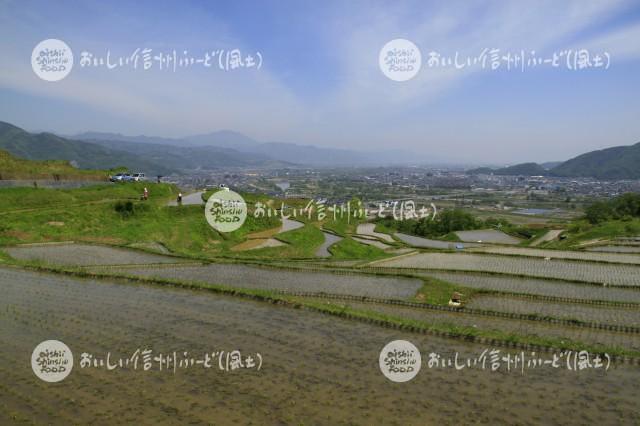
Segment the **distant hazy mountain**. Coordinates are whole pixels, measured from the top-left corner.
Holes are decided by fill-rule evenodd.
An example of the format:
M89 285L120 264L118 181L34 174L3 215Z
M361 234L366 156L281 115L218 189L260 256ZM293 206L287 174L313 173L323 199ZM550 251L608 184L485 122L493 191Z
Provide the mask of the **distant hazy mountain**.
M558 166L564 162L560 161L551 161L549 162L545 162L540 164L544 169L549 170L550 170Z
M485 167L469 170L466 173L473 174L517 175L528 176L544 175L566 177L592 177L607 180L640 179L640 142L634 145L614 147L585 153L562 163L553 162L540 164L534 163L524 163L502 168L494 169Z
M73 139L90 141L104 145L106 141L130 142L142 144L171 145L178 147L210 147L231 149L246 154L253 154L248 161L253 162L258 159L268 159L276 162L315 166L334 166L375 165L417 163L427 158L420 159L416 154L399 150L391 150L375 152L364 152L345 149L327 148L289 143L275 142L259 142L243 134L228 130L222 130L215 132L173 139L169 138L142 136L127 136L115 133L87 132L71 136ZM118 149L130 150L123 145L118 145Z
M558 176L581 177L593 177L601 179L640 179L640 143L636 143L635 145L614 147L590 152L583 154L565 162L558 166L552 169L552 173Z
M108 148L95 144L68 139L49 133L43 133L33 134L11 124L0 121L0 148L7 151L17 157L32 160L66 160L84 169L108 169L123 166L135 171L143 171L149 174L168 174L173 170L163 165L151 162L130 153Z
M98 145L134 154L138 157L160 164L175 170L185 171L200 170L210 170L225 167L288 167L294 164L281 161L272 160L269 156L253 153L249 153L227 148L212 146L180 146L145 142L141 143L117 140L92 140L87 141Z

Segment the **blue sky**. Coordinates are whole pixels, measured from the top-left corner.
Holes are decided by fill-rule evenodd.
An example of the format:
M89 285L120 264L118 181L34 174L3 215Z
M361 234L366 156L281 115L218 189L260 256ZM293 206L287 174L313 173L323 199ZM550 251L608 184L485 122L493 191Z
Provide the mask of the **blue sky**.
M589 150L640 142L640 2L618 0L502 1L318 2L314 1L208 2L203 1L147 2L61 2L0 0L0 43L5 57L0 72L0 119L34 131L45 130L68 134L90 130L175 137L230 128L262 141L278 141L367 150L398 148L435 160L486 163L561 160ZM424 66L414 79L399 84L383 76L378 64L378 52L387 41L398 38L408 38L420 48L424 60L429 52L476 56L485 48L498 48L504 53L534 50L546 57L559 50L583 48L612 56L610 69L575 70L540 68L518 71L470 69L435 69ZM81 50L100 55L128 56L134 49L147 47L162 51L187 50L197 56L211 50L240 48L243 52L260 52L264 59L262 69L227 71L197 68L172 72L153 70L142 72L126 68L111 70L79 67L78 62ZM30 57L35 45L46 38L62 39L75 52L74 70L60 82L43 82L31 70Z

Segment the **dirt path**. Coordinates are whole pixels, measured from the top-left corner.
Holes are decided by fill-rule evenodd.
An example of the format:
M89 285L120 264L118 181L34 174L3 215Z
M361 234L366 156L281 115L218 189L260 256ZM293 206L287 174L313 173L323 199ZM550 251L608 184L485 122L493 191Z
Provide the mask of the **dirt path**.
M205 191L199 191L183 196L182 205L200 205L205 203L202 199L202 195ZM167 206L177 206L177 200L173 200L168 202Z

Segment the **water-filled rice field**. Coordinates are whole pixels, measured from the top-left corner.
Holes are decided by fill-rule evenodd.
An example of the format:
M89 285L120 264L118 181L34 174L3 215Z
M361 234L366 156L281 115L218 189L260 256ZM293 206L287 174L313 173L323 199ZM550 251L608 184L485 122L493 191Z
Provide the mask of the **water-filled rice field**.
M608 253L600 253L580 251L549 250L519 247L486 247L473 251L481 251L487 253L497 254L516 255L548 258L555 259L568 259L594 261L618 263L640 264L640 255Z
M458 231L454 233L463 241L468 242L480 242L502 244L517 244L521 242L521 240L498 230L490 229L484 230Z
M640 303L640 291L633 289L625 289L570 283L558 281L529 278L484 275L480 274L445 272L434 272L423 273L426 276L430 276L459 285L476 289L484 289L505 292L557 297L588 300L600 300L616 302L625 302Z
M507 274L554 278L612 285L640 286L640 266L632 265L607 264L555 259L547 260L540 258L499 256L461 253L421 253L413 255L375 262L375 267L434 269L464 271L494 272Z
M0 424L21 422L42 424L125 424L138 423L167 424L436 424L459 423L463 418L489 424L634 424L638 419L640 368L618 364L608 371L588 370L578 372L548 368L512 372L475 369L429 369L426 364L430 352L452 359L457 352L462 359L478 357L487 346L403 332L302 310L184 290L68 278L0 268L0 376ZM244 353L262 354L263 369L227 372L194 368L175 372L91 369L80 369L77 362L82 351L101 356L126 357L139 348L151 348L154 354L187 351L191 354L238 349ZM36 379L28 363L33 349L41 341L53 338L66 342L77 357L74 369L65 381L52 385ZM422 351L423 368L412 381L402 384L392 383L379 372L378 355L383 346L393 339L408 339ZM503 355L510 351L498 348Z
M629 253L640 254L640 247L628 245L629 246L623 245L610 245L606 246L602 246L592 247L584 249L591 252L599 252L620 253Z
M356 233L360 235L365 235L375 237L391 243L395 242L390 235L378 232L375 231L375 224L373 223L358 224Z
M187 281L196 281L217 284L222 284L242 288L277 290L299 292L318 292L388 298L408 298L413 297L422 285L422 280L397 277L389 277L355 274L336 274L328 272L320 272L285 270L237 264L211 264L194 266L131 267L96 269L120 274L135 275Z
M179 258L147 253L141 251L104 246L84 244L48 244L46 245L35 245L8 247L3 249L11 256L19 260L38 261L52 264L65 265L80 265L84 266L93 265L141 264L166 263L180 262Z
M640 352L640 334L615 332L591 328L562 325L539 321L534 321L478 315L460 312L452 312L383 304L346 301L338 302L356 309L371 311L402 318L406 318L433 324L471 327L481 330L488 330L520 335L520 336L551 337L561 340L579 342L589 345L603 345L609 347L617 347Z
M494 311L524 314L536 314L540 316L564 319L572 319L603 324L640 327L640 308L632 308L594 306L570 303L560 303L545 301L538 301L511 297L487 295L474 296L467 304L466 307Z

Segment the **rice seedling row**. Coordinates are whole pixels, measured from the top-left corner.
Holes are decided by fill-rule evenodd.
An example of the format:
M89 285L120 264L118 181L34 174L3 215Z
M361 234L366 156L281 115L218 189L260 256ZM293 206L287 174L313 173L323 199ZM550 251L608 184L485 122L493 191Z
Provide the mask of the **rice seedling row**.
M413 297L422 285L422 281L418 279L363 275L354 273L350 274L336 274L328 272L320 272L288 270L282 270L237 264L211 264L203 266L156 267L110 268L109 272L121 274L189 281L195 281L216 284L222 284L242 288L290 291L322 292L388 298L406 298Z
M23 246L13 247L8 247L4 249L9 255L16 259L26 261L37 261L50 264L69 265L75 266L98 265L137 264L175 263L180 261L179 258L148 253L137 250L111 247L86 244L61 244L59 245Z
M472 298L465 306L469 308L520 314L533 314L544 317L571 319L587 322L593 322L604 324L640 327L640 310L636 309L598 307L573 304L544 302L532 300L525 300L518 298L501 296L481 295Z
M520 247L482 247L471 251L495 254L524 256L548 258L553 259L562 259L579 260L599 262L619 263L632 264L640 264L640 256L631 254L599 253L588 251L574 251L558 250L540 249Z
M585 250L591 252L617 253L631 253L640 254L640 247L635 246L615 245L611 245L609 246L599 246L586 248Z
M454 272L434 272L423 272L424 276L432 277L471 288L510 293L517 293L542 296L586 300L597 300L626 303L640 303L640 291L633 289L628 289L605 287L531 278L526 278Z
M640 287L640 266L632 265L609 264L555 259L549 261L542 259L527 257L498 256L462 253L420 253L412 255L374 262L372 265L378 268L396 268L444 270L479 272L488 272L522 276L538 277L619 286Z
M0 350L0 367L10 384L11 397L2 399L3 410L28 418L35 411L47 414L51 410L57 415L53 423L129 423L137 414L150 422L164 422L169 412L173 421L183 423L229 422L290 423L303 416L330 423L373 423L393 409L399 422L443 423L460 410L459 400L474 397L474 404L467 413L489 423L526 422L529 417L493 409L497 396L506 404L523 406L525 412L537 410L540 422L560 423L566 414L566 406L588 399L593 402L580 413L584 422L611 423L634 415L640 395L636 385L640 372L636 366L617 365L605 375L592 372L577 373L552 370L532 370L524 375L493 373L476 369L457 371L424 368L411 384L412 388L399 399L396 388L382 385L388 383L375 365L381 348L392 339L401 338L410 340L420 348L425 358L432 351L444 356L477 357L487 346L388 329L300 310L288 309L204 293L140 285L122 285L103 280L84 280L11 269L19 275L0 274L3 307L21 306L29 301L27 324L9 318L0 322L0 340L11 343ZM103 352L110 349L116 355L124 355L137 347L148 345L156 351L188 350L193 352L222 349L261 353L265 360L263 370L248 374L193 371L173 373L89 370L74 369L63 392L53 392L47 384L37 385L27 361L24 367L8 369L9 361L29 356L34 344L53 335L66 342L73 350ZM44 321L44 329L35 325L36 318L45 319L52 313L65 312L82 318L83 323L65 322L63 331L55 324ZM542 411L538 409L540 395L555 395ZM21 298L24 290L43 296L30 300ZM503 353L520 351L503 349Z
M458 327L469 327L481 330L493 330L522 336L551 337L574 342L611 347L618 347L636 351L640 349L640 335L606 331L592 328L577 327L533 321L526 321L463 313L447 312L382 304L375 304L356 302L342 303L354 309L377 312L382 314L421 321L431 324L450 325Z

